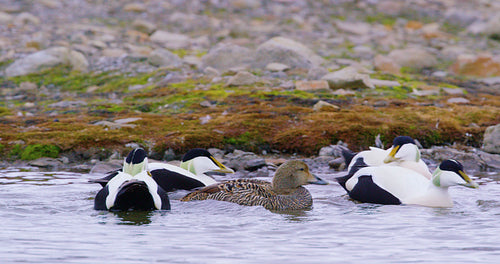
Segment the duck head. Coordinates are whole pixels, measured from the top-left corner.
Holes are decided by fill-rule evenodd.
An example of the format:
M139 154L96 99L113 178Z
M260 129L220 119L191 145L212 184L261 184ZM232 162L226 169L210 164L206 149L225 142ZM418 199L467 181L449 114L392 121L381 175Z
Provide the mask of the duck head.
M132 176L134 176L138 174L143 171L146 171L148 162L147 155L144 149L140 148L135 148L137 149L132 150L127 156L124 161L123 170L124 173L128 173Z
M298 160L292 160L284 163L280 166L278 168L276 171L272 181L272 188L275 190L282 190L295 189L303 185L310 184L314 184L325 185L329 183L311 174L307 165L305 162Z
M180 165L180 167L187 170L196 175L204 174L204 173L208 172L231 173L235 173L232 169L227 167L220 162L211 155L207 150L199 148L195 148L190 150L184 155Z
M476 183L464 172L463 165L457 161L452 159L450 159L442 162L439 166L434 172L432 177L432 181L434 185L440 187L444 187L444 188L456 185L459 185L471 188L479 188L478 184Z
M398 161L413 161L418 162L421 157L420 152L414 141L411 137L405 136L399 136L394 139L392 147L390 152L388 156L384 159L384 163L388 163Z

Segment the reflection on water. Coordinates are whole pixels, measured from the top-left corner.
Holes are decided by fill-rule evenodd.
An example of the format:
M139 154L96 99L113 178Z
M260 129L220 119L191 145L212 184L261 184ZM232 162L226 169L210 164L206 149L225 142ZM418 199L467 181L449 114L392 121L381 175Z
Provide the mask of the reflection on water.
M0 259L2 263L22 262L37 263L100 263L104 258L111 263L284 263L356 263L363 262L374 263L401 262L466 263L497 263L500 256L500 221L500 189L498 173L471 173L481 184L480 189L449 188L455 204L454 208L430 208L415 206L378 205L358 203L349 199L342 188L336 184L307 186L314 199L313 209L304 210L272 212L260 207L248 207L217 201L181 202L177 200L186 193L171 193L172 211L136 212L105 212L93 210L93 198L101 186L87 183L88 175L65 172L44 172L9 169L0 171L0 217L2 221L2 231L0 235ZM331 181L335 175L320 175Z

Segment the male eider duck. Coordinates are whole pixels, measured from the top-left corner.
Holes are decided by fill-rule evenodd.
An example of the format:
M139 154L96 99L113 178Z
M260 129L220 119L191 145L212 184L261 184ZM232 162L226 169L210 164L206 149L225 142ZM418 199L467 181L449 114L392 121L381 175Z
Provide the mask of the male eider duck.
M205 200L209 199L236 203L241 205L254 206L259 205L270 210L296 210L308 208L312 206L312 197L308 190L301 186L307 184L319 184L323 185L328 183L310 173L307 164L302 161L296 160L290 160L278 167L271 182L254 179L241 179L226 181L221 183L208 186L186 195L180 201Z
M148 164L147 167L153 178L161 188L168 192L179 189L189 190L210 185L216 183L215 179L205 174L209 172L226 173L234 173L234 171L224 165L212 156L206 149L196 148L187 152L183 157L179 167L171 164L157 162ZM103 178L90 181L92 182L99 183L104 186L107 182L119 173L115 171Z
M107 183L96 195L94 203L94 209L99 210L123 211L132 210L170 210L170 204L167 192L158 185L147 170L147 161L146 153L143 149L139 148L130 152L124 161L123 171L118 172L114 177L110 179Z
M359 169L352 177L347 178L343 177L338 179L339 182L344 188L352 199L362 202L381 204L412 204L433 207L452 207L453 203L448 191L448 187L458 185L473 188L478 188L478 185L473 181L464 172L462 164L457 161L449 159L442 162L432 175L432 179L429 180L412 170L406 168L395 166L387 166L367 167Z
M432 175L430 172L428 167L421 158L420 151L412 138L407 136L398 136L393 140L393 144L390 148L386 150L374 147L370 147L370 150L363 151L358 153L352 157L347 151L343 151L343 155L346 160L346 164L349 164L348 171L354 173L362 167L371 166L378 166L383 165L398 166L413 170L424 176L428 179L431 179ZM360 159L360 158L362 158L362 163Z

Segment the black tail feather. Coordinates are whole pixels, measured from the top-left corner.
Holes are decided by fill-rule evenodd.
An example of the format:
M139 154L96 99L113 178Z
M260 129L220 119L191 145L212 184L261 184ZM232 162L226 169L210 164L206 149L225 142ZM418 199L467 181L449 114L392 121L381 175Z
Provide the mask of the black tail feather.
M347 168L351 162L353 158L356 154L347 148L342 148L342 155L345 161L346 167Z

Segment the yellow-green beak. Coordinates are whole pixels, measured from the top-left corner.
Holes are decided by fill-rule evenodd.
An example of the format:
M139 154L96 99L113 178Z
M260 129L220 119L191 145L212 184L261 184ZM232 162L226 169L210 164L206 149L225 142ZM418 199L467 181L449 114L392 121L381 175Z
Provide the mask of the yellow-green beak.
M460 170L459 173L461 176L466 182L463 186L471 188L477 188L480 186L475 182L464 172Z
M400 147L401 146L395 146L391 151L388 156L384 159L384 163L389 163L397 160L397 158L395 158L395 156Z

